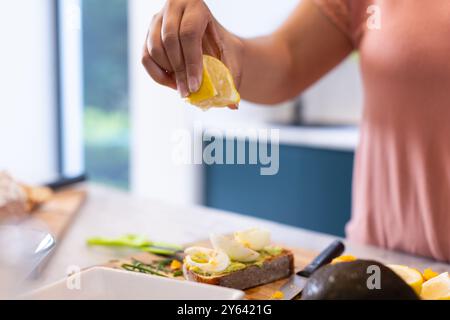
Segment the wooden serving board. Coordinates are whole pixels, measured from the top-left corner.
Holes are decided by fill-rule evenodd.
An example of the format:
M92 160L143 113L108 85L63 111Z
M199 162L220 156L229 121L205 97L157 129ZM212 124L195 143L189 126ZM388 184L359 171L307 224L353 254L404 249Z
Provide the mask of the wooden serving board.
M47 231L52 234L55 239L58 240L62 239L64 233L70 224L72 220L83 204L87 195L86 191L79 189L68 189L54 193L52 197L31 214L32 219L41 222L47 227Z
M246 299L251 300L269 300L274 293L280 289L282 285L286 283L286 278L272 283L246 290ZM117 269L121 269L121 266L125 263L130 263L134 259L141 261L144 263L151 263L165 258L163 258L147 253L139 253L127 259L111 261L103 266ZM299 271L304 268L307 264L313 260L317 253L298 248L287 248L294 253L294 262L296 271ZM190 246L202 246L207 247L209 246L208 241L187 245ZM183 277L179 277L175 279L182 281L185 281Z

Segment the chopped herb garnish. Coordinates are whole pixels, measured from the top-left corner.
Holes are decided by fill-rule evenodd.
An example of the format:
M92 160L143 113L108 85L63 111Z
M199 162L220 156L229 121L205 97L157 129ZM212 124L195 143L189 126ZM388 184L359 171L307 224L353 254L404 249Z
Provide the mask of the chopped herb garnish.
M158 262L158 267L162 268L166 268L166 267L170 266L171 262L172 264L172 259L167 259L159 261Z
M130 264L122 264L122 268L128 271L131 271L151 274L166 277L170 275L174 277L179 277L183 275L183 270L175 270L175 271L170 268L172 261L171 259L166 259L152 262L148 264L133 258Z
M175 271L173 274L174 277L179 277L183 276L183 271L181 270L177 270L179 271Z
M149 266L140 265L124 264L123 263L122 268L128 271L139 272L143 273L150 274L163 277L167 277L167 276L148 267Z

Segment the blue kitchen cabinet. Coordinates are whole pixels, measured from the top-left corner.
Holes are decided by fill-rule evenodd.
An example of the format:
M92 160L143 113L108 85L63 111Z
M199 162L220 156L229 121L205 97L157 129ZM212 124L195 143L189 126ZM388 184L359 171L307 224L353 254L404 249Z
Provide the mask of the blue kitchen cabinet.
M351 208L351 192L354 151L339 151L309 147L280 145L280 166L279 173L274 176L260 176L260 166L248 165L213 165L205 166L205 190L204 199L207 206L271 220L282 223L315 231L331 234L344 237L345 227L350 218Z

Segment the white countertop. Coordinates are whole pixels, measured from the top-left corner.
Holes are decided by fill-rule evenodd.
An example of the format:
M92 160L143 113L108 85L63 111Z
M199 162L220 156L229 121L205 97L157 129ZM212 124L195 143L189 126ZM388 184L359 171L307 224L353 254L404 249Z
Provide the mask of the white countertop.
M71 266L77 266L81 268L104 263L112 259L129 256L130 252L103 248L89 248L84 244L87 238L95 236L118 236L129 233L145 234L152 240L183 244L207 238L209 233L227 233L242 229L256 226L260 226L270 229L275 242L292 246L319 251L328 245L334 238L329 236L259 219L201 207L179 207L151 200L134 197L124 192L104 187L88 185L89 196L87 202L68 230L65 237L58 245L56 250L37 281L34 285L49 283L64 277ZM379 249L347 243L347 252L362 258L375 259L384 262L404 264L420 269L431 267L439 271L450 271L450 265L435 262L430 260Z

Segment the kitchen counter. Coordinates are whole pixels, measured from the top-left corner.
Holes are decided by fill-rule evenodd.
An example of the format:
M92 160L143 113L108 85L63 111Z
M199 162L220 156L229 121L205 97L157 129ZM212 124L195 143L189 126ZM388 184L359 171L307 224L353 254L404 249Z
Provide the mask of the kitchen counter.
M107 262L112 259L129 256L130 252L105 248L90 248L85 245L85 239L94 236L118 236L128 233L135 233L148 235L152 240L183 244L207 238L209 233L225 233L256 226L260 226L271 230L274 242L312 250L319 251L329 244L334 238L329 236L267 221L222 211L215 210L202 207L179 207L157 201L135 197L124 192L109 188L95 185L88 185L89 196L87 202L68 230L65 237L59 244L51 259L33 286L49 283L64 277L68 271L72 271L78 267L82 268ZM368 258L391 263L404 264L421 269L428 267L441 271L450 271L450 265L445 264L422 258L375 248L347 243L347 252L362 258Z

